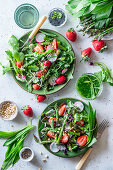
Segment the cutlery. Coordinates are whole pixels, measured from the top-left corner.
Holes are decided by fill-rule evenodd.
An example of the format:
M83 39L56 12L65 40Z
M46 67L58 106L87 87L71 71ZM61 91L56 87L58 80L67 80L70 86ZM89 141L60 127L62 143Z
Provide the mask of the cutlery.
M42 19L40 19L36 26L35 26L33 30L29 36L26 42L20 47L18 48L22 50L26 44L30 42L35 35L43 24L47 18L46 16L43 16Z
M91 146L83 156L77 165L75 169L78 170L80 170L88 157L93 149ZM99 139L101 136L103 132L107 126L109 122L108 121L104 119L99 125L96 139Z

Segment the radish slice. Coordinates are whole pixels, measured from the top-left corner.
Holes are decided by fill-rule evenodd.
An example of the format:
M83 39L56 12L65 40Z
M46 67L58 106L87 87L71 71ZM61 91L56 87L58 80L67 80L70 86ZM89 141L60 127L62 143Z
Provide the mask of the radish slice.
M84 108L84 104L80 101L78 101L74 103L74 107L75 105L79 111L82 112Z
M59 149L56 143L54 142L53 141L50 145L50 150L55 153L59 151Z
M66 73L68 69L66 68L64 68L61 72L61 74L65 74Z
M60 151L64 151L66 149L65 145L61 144L58 144L57 146Z
M70 131L71 129L72 128L68 125L66 125L65 128L66 131Z
M50 54L47 56L48 60L52 62L52 63L56 61L57 59L57 54L55 53L51 53L53 54Z
M51 49L54 49L52 45L48 45L46 48L46 52L47 51Z
M58 79L54 76L50 78L49 79L49 84L52 86L56 85L56 79Z
M41 33L39 33L35 36L35 40L38 44L39 43L46 41L44 40L45 34Z

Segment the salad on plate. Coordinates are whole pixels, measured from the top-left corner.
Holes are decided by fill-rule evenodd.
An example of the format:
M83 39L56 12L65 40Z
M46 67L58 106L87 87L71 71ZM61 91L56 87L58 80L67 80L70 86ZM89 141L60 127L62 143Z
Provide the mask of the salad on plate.
M50 104L44 111L39 122L39 134L41 141L40 143L44 145L48 150L58 156L65 157L71 157L76 156L81 154L96 141L96 133L97 129L96 114L96 110L93 110L91 104L87 105L81 101L80 101L76 99L68 98L64 98L66 99L60 99Z
M10 66L4 66L1 64L3 68L3 74L12 70L12 71L14 78L18 84L26 90L33 93L40 94L50 94L59 90L66 85L69 80L72 79L72 75L74 70L74 62L75 58L74 53L71 46L67 40L61 35L58 33L51 30L40 30L39 31L32 41L28 44L22 49L20 48L24 43L31 32L30 32L26 34L18 40L14 35L11 36L8 42L10 48L11 49L6 51L7 57L10 63Z

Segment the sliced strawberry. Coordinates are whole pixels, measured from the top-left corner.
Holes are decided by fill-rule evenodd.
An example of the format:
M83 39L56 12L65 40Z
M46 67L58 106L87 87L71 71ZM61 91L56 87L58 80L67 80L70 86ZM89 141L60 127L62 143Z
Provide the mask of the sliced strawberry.
M60 117L61 116L64 114L66 107L66 105L63 105L59 110L58 112Z
M71 41L74 42L76 40L77 36L77 35L74 29L72 28L70 28L66 33L67 38Z
M64 133L60 140L61 143L67 143L69 139L69 137L67 133Z
M21 61L17 62L16 61L16 65L20 68L22 68L20 67L24 65L24 60Z
M59 76L56 80L56 84L64 84L66 81L66 77L64 76Z
M78 126L83 126L84 125L84 121L82 120L78 121L76 121L76 124L80 125Z
M86 144L87 140L87 136L86 135L82 135L84 136L81 136L77 138L77 142L78 146L84 146Z
M32 85L34 90L39 90L40 88L41 87L37 84L34 84Z
M92 44L95 50L101 52L107 48L107 46L106 46L104 41L102 40L97 41L99 40L94 40L93 39Z
M51 117L50 119L49 117L49 124L51 124L51 122L54 118L54 127L56 125L56 121L57 121L55 117Z
M45 74L46 70L44 69L40 70L37 74L37 77L40 77Z
M55 39L53 39L52 45L55 50L57 49L57 40Z
M42 45L39 44L38 43L34 49L34 52L43 53L44 53L44 49Z
M51 61L44 61L43 64L46 68L49 68L51 65Z
M92 51L92 50L89 46L89 48L83 50L81 54L82 54L82 58L85 60L88 60L90 57L90 55Z
M48 131L47 134L47 136L54 139L55 137L54 132L50 131Z

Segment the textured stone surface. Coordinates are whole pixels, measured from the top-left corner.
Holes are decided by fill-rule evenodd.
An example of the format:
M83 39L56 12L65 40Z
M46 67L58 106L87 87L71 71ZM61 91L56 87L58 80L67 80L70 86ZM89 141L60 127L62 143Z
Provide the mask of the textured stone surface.
M29 124L30 119L26 118L21 111L21 107L24 105L31 105L34 111L36 117L41 114L44 108L51 102L59 98L66 97L72 97L76 98L81 99L77 92L75 88L75 83L78 77L85 72L93 72L99 69L96 67L90 66L86 63L80 63L80 58L81 50L88 47L92 47L91 43L91 39L88 39L87 36L83 37L82 34L78 33L78 37L76 42L72 43L77 59L76 67L73 80L71 80L67 86L63 90L56 93L47 97L49 98L43 103L38 104L34 100L34 95L27 93L16 84L11 75L2 76L1 69L0 70L0 102L7 100L11 100L17 103L19 110L19 114L17 118L13 121L4 121L0 118L0 130L9 131L15 130L23 127L26 120ZM113 87L111 87L107 84L104 84L103 92L99 98L91 102L92 106L97 109L97 116L98 122L105 118L109 120L110 124L110 127L106 129L100 140L95 144L94 149L83 168L83 169L88 170L113 170L113 148L112 150L113 142L113 107ZM65 5L66 1L64 0L5 0L1 0L0 3L0 61L7 65L7 63L4 51L8 48L8 39L11 34L13 34L18 37L18 38L29 30L24 30L20 28L15 24L14 19L14 12L17 6L23 3L31 3L35 5L39 10L40 16L47 15L50 9L56 7L60 7L65 9ZM36 144L31 133L24 144L26 146L32 147L35 153L35 157L33 161L29 163L25 163L19 160L11 170L37 170L40 166L44 170L74 170L77 163L80 159L80 157L69 159L65 159L57 157L49 153L43 146ZM94 60L97 61L101 61L105 63L109 68L113 68L113 41L107 42L109 50L100 55L98 52L93 52ZM59 32L65 36L66 30L70 27L75 27L75 21L71 21L71 17L68 13L68 21L65 26L61 28L57 28L53 27L47 22L42 26L45 28L53 29ZM5 140L0 140L0 166L1 166L5 156L6 148L1 146ZM49 155L49 158L46 163L43 163L42 160L45 156L45 155ZM36 118L33 123L37 125L38 121ZM33 133L37 134L37 129L35 129ZM43 155L40 155L40 151L43 152ZM88 103L88 101L84 101ZM10 126L13 125L14 127Z

